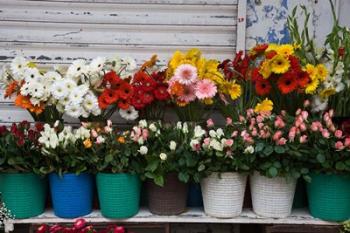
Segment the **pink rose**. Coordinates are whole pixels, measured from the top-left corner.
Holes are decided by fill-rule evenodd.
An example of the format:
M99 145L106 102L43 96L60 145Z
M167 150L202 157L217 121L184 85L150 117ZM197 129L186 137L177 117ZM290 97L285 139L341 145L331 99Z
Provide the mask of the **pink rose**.
M322 129L322 136L325 138L329 138L330 136L330 134L328 130L324 129L323 131Z
M203 142L204 142L204 145L208 146L210 143L210 138L205 138Z
M341 141L337 141L335 144L336 151L337 150L343 150L344 149L344 145Z
M296 128L294 127L292 127L289 132L288 137L290 142L293 142L295 138L296 134Z
M148 136L149 136L149 132L148 129L143 129L142 132L142 136L143 140L147 140Z
M228 117L226 119L226 125L232 125L232 118Z
M287 139L286 139L282 137L282 138L279 139L277 143L277 145L285 145L287 141Z
M93 129L91 131L91 135L95 138L99 137L98 136L98 133Z
M278 130L278 132L277 130L273 136L273 140L275 141L278 141L281 137L283 133L281 132L283 131Z
M258 132L256 128L254 128L251 133L252 135L252 136L256 137L258 134Z
M225 141L225 145L228 147L231 147L232 146L234 141L232 139L228 139Z
M306 108L310 106L310 101L309 100L305 100L303 104L304 107Z
M275 127L280 129L285 127L285 124L281 117L278 116L274 123Z
M259 123L258 126L259 129L261 129L265 126L264 125L263 123Z
M232 138L234 138L238 136L238 131L233 131L233 133L231 135Z
M299 140L301 144L308 142L307 141L307 137L308 139L307 135L302 135Z
M299 128L300 128L300 131L303 132L307 130L306 125L303 123L302 123Z
M340 130L336 130L334 134L336 138L342 138L343 134L344 133Z
M260 115L256 117L256 121L259 123L262 123L264 119L261 115Z
M245 120L245 118L241 115L239 115L239 120L240 122L244 122Z
M307 120L309 113L306 111L302 111L301 114L302 118L305 120Z
M209 128L214 126L214 123L212 119L210 118L205 122L207 123L207 127L209 127Z

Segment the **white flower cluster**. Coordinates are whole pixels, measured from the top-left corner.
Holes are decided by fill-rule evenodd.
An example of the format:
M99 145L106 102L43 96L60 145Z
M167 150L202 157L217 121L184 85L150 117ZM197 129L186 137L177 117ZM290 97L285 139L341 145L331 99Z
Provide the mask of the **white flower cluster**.
M14 217L11 213L12 212L8 209L6 207L4 203L0 201L0 229L3 226L5 221L11 219L15 218ZM0 195L1 197L1 192Z

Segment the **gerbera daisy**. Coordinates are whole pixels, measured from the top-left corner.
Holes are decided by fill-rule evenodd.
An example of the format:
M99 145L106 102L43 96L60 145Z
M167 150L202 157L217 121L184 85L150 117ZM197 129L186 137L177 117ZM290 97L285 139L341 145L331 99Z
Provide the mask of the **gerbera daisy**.
M189 85L197 80L197 68L191 65L187 64L183 64L183 65L178 66L175 71L174 76L178 82L185 85Z
M308 84L307 85L305 89L305 93L308 94L313 94L316 90L319 85L319 80L315 78L316 79L310 79Z
M283 94L287 94L293 91L298 87L298 83L296 80L295 76L296 76L294 72L288 72L290 73L285 73L283 76L278 79L277 84L277 85L279 89Z
M276 52L279 54L283 55L284 56L288 56L293 54L294 53L294 49L293 45L289 44L284 44L282 45L281 45L276 48Z
M100 95L98 98L98 104L100 108L101 109L103 110L107 108L110 104L107 102L106 103L106 99L104 95Z
M195 89L195 94L197 97L197 98L201 100L214 97L215 96L217 92L217 88L215 84L211 80L205 79L198 82L197 83Z
M134 96L134 98L132 98L131 103L135 108L139 110L145 107L145 105L142 100L139 96Z
M266 59L271 59L277 55L277 52L275 51L268 51L268 53L267 51L265 55Z
M117 100L118 102L119 96L119 92L111 89L105 89L101 95L100 97L103 98L106 103L111 104L116 102Z
M265 52L265 50L270 46L267 44L260 44L256 45L253 49L256 53L260 53Z
M120 98L124 99L128 99L129 98L132 96L133 92L132 86L126 82L123 82L123 83L117 91L119 94Z
M317 70L315 66L311 64L307 64L304 69L304 71L306 71L309 75L309 76L312 80L317 79Z
M258 113L262 113L271 112L273 109L273 102L270 100L266 98L266 99L259 103L255 106L254 111Z
M301 70L301 68L299 60L297 57L290 55L289 57L288 55L289 62L290 60L291 69L295 72L300 72Z
M112 71L110 71L104 75L103 80L104 85L109 84L111 89L117 89L122 85L123 81L116 72Z
M183 85L176 81L173 82L172 83L170 79L168 91L171 95L178 96L179 96L183 95L184 91L184 85Z
M118 108L123 109L125 110L129 108L130 106L129 102L126 100L120 99L122 100L119 100L118 104Z
M272 87L269 81L267 80L262 79L262 80L256 82L255 85L255 90L258 95L263 96L268 95L270 92Z
M336 89L334 88L329 88L322 90L320 93L320 97L324 99L326 99L330 96L335 94L336 93Z
M234 82L230 84L230 89L229 87L228 92L232 100L235 100L240 97L242 93L241 86L238 84Z
M97 73L101 71L102 70L104 65L106 61L106 58L102 57L97 57L93 59L88 67L89 71L89 72L93 73Z
M303 71L302 71L298 73L296 77L298 84L300 88L305 88L310 81L310 78L307 72Z
M281 74L287 72L290 66L290 63L288 59L287 60L284 56L277 54L279 55L274 56L272 60L271 61L270 68L271 66L271 71L277 74Z
M147 76L141 81L143 82L140 82L142 88L146 91L151 91L155 89L157 85L156 81L154 81L151 77Z
M271 73L270 60L267 60L263 61L260 67L259 72L263 77L264 78L266 79L270 77Z
M195 100L196 98L194 85L183 85L183 91L182 95L178 96L178 100L182 102L186 102L188 103Z
M328 71L324 64L319 64L316 66L318 78L321 80L319 81L324 81L326 78L328 74Z
M154 101L154 96L150 93L149 92L145 92L142 96L140 96L141 99L144 104L148 104L152 103L153 99Z
M17 91L18 91L19 86L17 82L18 81L12 81L6 88L5 94L4 97L7 98L11 96L11 95Z
M155 92L153 92L156 99L162 101L166 100L170 97L168 92L167 91L167 87L165 85L161 85L157 87L154 91Z
M119 112L120 116L126 120L133 120L137 119L139 115L137 110L132 106L131 105L128 109L124 110L125 109L120 109Z

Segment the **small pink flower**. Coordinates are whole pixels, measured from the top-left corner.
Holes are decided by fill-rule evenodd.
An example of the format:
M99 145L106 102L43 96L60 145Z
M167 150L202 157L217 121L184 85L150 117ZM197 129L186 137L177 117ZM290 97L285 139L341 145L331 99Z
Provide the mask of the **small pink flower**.
M295 138L296 134L296 128L294 127L292 127L289 132L288 137L290 142L293 142Z
M178 82L185 85L189 85L197 81L197 68L191 65L187 64L183 64L179 66L175 69L174 76Z
M312 122L311 126L311 130L315 132L317 132L322 126L320 122L318 121L314 121L316 122Z
M262 123L264 119L261 115L259 115L256 117L256 121L259 123Z
M214 82L208 79L204 79L202 80L197 82L196 84L195 91L195 95L196 95L198 99L203 100L203 99L212 98L216 95L217 91L217 88Z
M203 142L204 142L204 145L209 146L210 142L210 138L205 138Z
M301 113L301 109L297 109L296 113L294 114L296 115L300 115Z
M343 134L344 133L340 130L336 130L334 134L336 138L342 138Z
M307 135L302 135L299 139L299 140L301 144L306 143L308 138Z
M283 132L282 134L282 131L278 130L278 132L277 130L273 136L273 140L275 141L278 141L282 136Z
M179 100L183 102L188 103L194 101L196 98L195 89L194 85L183 85L184 91L183 90L183 95L179 96L178 97Z
M254 115L254 109L248 109L247 112L247 116L250 117Z
M335 132L336 130L336 126L335 128L334 124L333 124L329 126L329 130L332 132Z
M104 127L104 130L107 134L108 133L112 132L112 128L111 127L107 125L107 126Z
M302 111L301 114L302 118L305 120L307 120L309 113L306 111Z
M330 136L330 134L328 130L324 129L323 131L322 129L322 136L325 138L329 138Z
M258 132L256 128L253 128L252 133L251 131L252 136L256 137L258 134Z
M305 108L309 107L311 103L310 102L309 100L305 100L303 104L303 105Z
M77 219L74 224L74 228L80 230L78 229L82 229L86 224L86 220L85 220L81 218L79 219Z
M107 126L111 127L112 125L112 121L111 120L107 120Z
M277 143L277 145L285 145L287 141L287 139L286 139L282 137L282 138L279 139Z
M214 126L214 123L212 119L210 117L206 122L207 124L208 129L209 128Z
M145 140L146 141L149 135L149 133L148 129L143 129L142 132L142 136L143 140Z
M228 117L227 117L226 120L226 125L232 125L232 121L233 123L232 118Z
M238 136L238 131L233 131L233 133L231 135L232 138L234 138Z
M239 122L245 122L245 120L244 116L240 115L239 116Z
M323 120L326 122L330 122L331 120L331 119L328 112L326 112L323 117Z
M98 132L97 134L96 130L92 129L91 131L91 135L95 138L99 137L98 136Z
M263 123L259 123L258 126L259 129L261 129L265 126L264 125Z
M344 149L344 145L343 142L339 141L338 140L335 144L336 151L337 150L343 150Z
M345 140L344 144L346 147L350 147L350 137L347 137Z
M301 132L305 132L307 129L307 128L305 124L306 123L302 123L299 127L299 128Z
M274 123L274 124L276 128L281 129L285 127L285 123L281 117L279 116L278 115Z
M232 146L234 141L231 139L227 139L225 142L225 146L230 147Z

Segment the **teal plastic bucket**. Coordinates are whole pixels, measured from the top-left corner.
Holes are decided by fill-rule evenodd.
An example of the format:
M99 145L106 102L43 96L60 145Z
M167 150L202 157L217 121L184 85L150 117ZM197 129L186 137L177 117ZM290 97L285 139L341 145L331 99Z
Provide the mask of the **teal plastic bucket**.
M141 183L139 177L136 175L122 173L118 174L102 173L98 173L96 177L97 188L101 212L104 217L111 218L128 218L133 216L138 213L139 209L140 199L140 195Z
M350 176L339 175L311 174L312 182L307 184L307 189L309 205L310 212L312 216L318 218L329 221L342 221L346 220L350 218Z
M11 212L12 216L13 214L16 219L22 219L27 218L34 217L43 213L45 209L46 198L47 190L47 183L46 179L32 173L4 173L0 175L0 190L2 199L6 206Z

